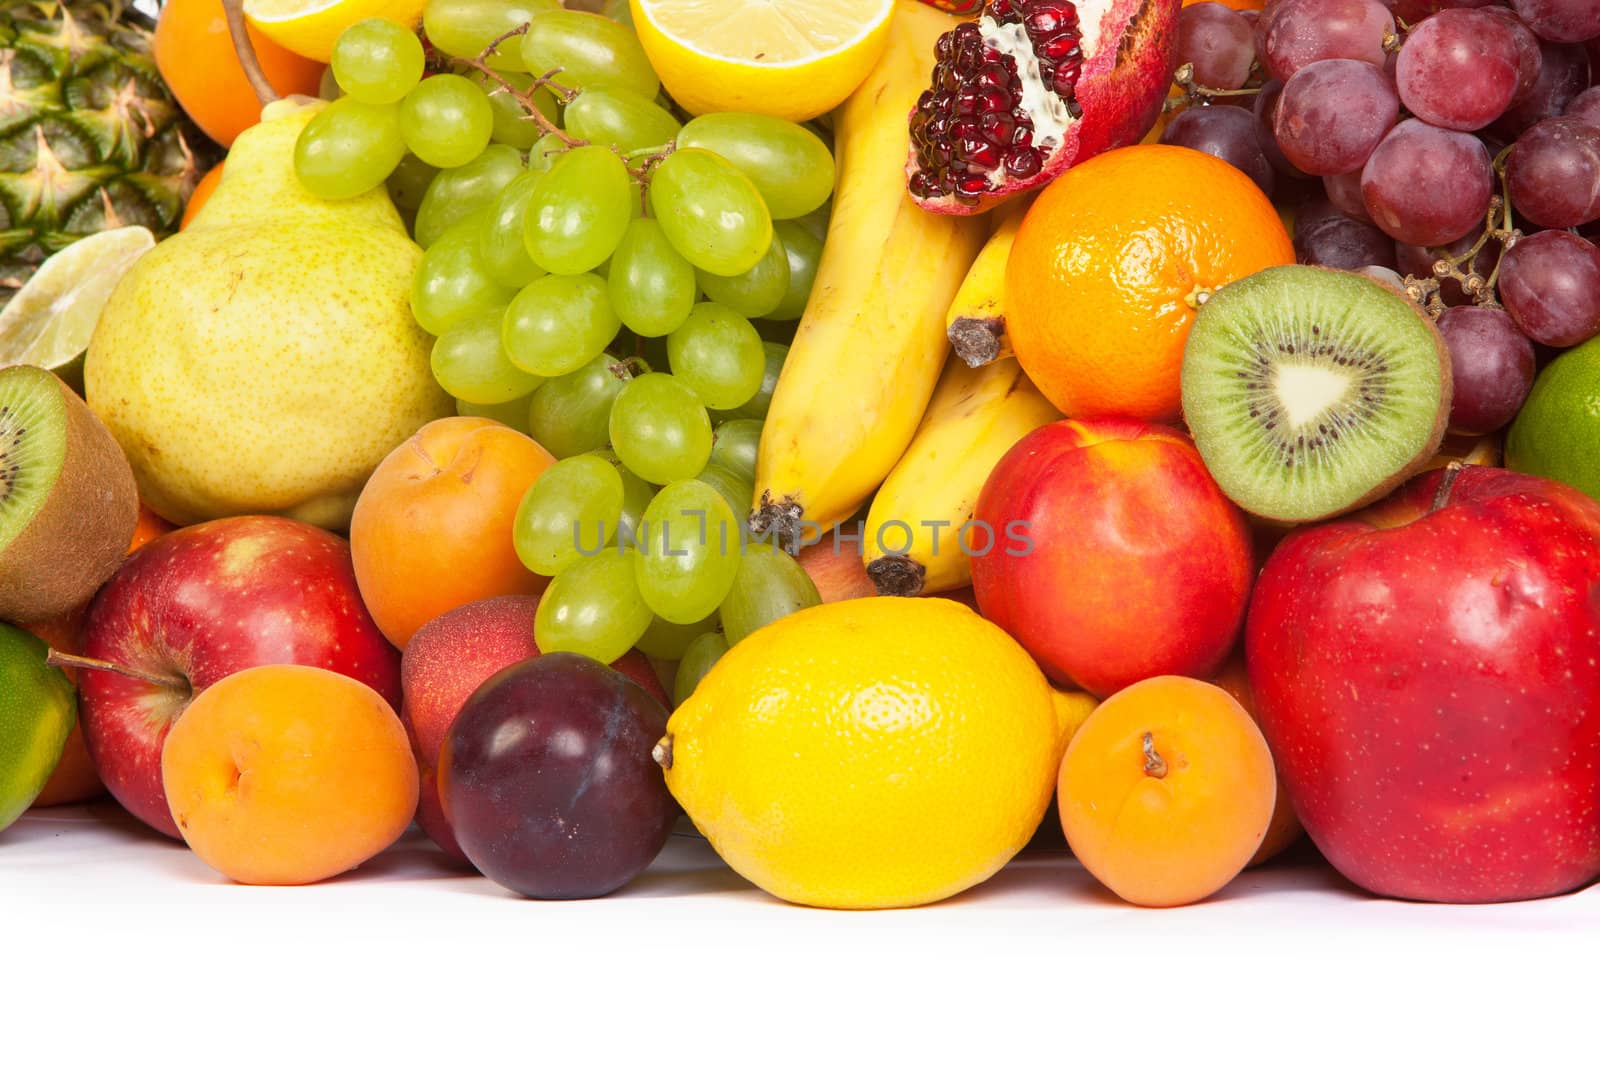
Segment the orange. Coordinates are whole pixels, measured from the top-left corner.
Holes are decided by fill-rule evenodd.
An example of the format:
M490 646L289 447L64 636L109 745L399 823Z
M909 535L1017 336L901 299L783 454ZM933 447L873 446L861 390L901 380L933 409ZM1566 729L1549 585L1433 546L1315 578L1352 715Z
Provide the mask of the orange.
M262 105L247 80L228 30L221 0L166 0L159 16L153 40L153 55L160 73L185 111L211 139L228 148L240 132L258 122ZM315 97L319 92L323 65L290 52L249 27L248 33L264 75L279 95L300 94Z
M1175 422L1180 416L1180 370L1183 348L1199 306L1209 294L1227 283L1267 267L1296 262L1291 240L1271 202L1245 174L1213 156L1178 146L1137 145L1099 155L1068 170L1041 193L1024 218L1008 260L1005 286L1008 330L1018 359L1033 382L1063 413L1077 418L1119 414L1151 421Z
M233 880L249 884L303 884L329 878L359 865L392 844L411 822L419 792L417 767L404 728L394 711L376 691L348 677L315 667L271 664L234 673L201 692L170 731L162 753L163 781L173 816L185 840L201 860Z
M202 177L191 194L180 222L180 230L187 228L209 198L221 179L224 163L219 163Z
M1200 901L1221 889L1246 866L1261 844L1273 814L1276 786L1272 756L1258 728L1243 707L1219 686L1169 674L1145 680L1116 693L1095 709L1073 736L1061 764L1058 780L1058 802L1063 831L1074 854L1093 876L1124 900L1144 906L1176 906Z
M512 527L523 496L555 458L529 437L490 419L457 415L427 423L379 464L364 486L354 508L349 533L354 569L361 597L387 640L403 650L418 627L454 608L494 596L538 593L549 580L529 572L515 552Z

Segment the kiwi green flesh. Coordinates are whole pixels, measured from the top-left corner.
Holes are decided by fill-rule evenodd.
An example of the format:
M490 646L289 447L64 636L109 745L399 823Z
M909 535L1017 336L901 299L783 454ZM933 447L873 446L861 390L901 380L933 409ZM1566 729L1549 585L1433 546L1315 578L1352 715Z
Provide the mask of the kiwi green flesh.
M38 515L61 471L66 452L65 403L53 374L35 368L19 367L0 375L0 552Z
M0 620L27 623L54 617L82 605L114 573L124 559L138 519L138 491L129 463L106 427L90 411L84 402L53 374L30 366L0 369L0 402L7 410L5 493L0 502Z
M1204 462L1226 494L1246 510L1263 517L1288 522L1314 521L1350 510L1381 497L1432 458L1443 436L1450 402L1449 359L1441 337L1423 311L1403 295L1363 275L1308 266L1285 266L1266 269L1221 288L1200 309L1186 344L1181 377L1184 414Z

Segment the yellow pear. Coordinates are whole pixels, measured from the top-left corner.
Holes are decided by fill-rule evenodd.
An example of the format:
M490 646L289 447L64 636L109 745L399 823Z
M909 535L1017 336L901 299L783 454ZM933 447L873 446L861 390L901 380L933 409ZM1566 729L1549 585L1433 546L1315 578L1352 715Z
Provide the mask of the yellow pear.
M263 121L237 138L215 193L185 230L144 255L117 286L94 332L84 370L86 398L127 453L144 500L164 516L181 524L241 513L278 513L334 529L347 525L356 498L375 465L423 424L455 410L429 371L430 337L414 322L407 298L420 255L383 187L344 201L319 200L302 189L292 169L296 139L318 106L286 102L268 107Z

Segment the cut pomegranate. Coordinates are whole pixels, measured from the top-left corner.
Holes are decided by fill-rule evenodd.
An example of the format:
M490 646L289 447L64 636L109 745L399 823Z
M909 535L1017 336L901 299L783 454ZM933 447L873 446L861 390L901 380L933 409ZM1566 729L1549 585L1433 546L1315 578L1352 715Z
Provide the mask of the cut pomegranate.
M1178 0L989 0L977 21L964 23L939 38L931 87L922 94L910 117L911 146L907 168L909 192L924 208L942 214L973 214L1049 181L1073 163L1109 149L1136 142L1154 126L1174 73Z

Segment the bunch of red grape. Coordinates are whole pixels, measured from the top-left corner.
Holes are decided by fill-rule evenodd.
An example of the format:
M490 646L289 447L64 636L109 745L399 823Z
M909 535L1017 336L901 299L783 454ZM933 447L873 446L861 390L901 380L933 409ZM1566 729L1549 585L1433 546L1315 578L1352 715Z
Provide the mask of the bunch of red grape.
M1160 140L1215 154L1240 168L1280 203L1296 205L1295 245L1301 262L1372 273L1404 286L1433 311L1451 352L1456 384L1451 429L1476 435L1499 429L1515 415L1533 382L1539 346L1564 350L1600 333L1600 0L1268 0L1260 14L1205 1L1182 9L1178 81L1188 104L1171 118Z

